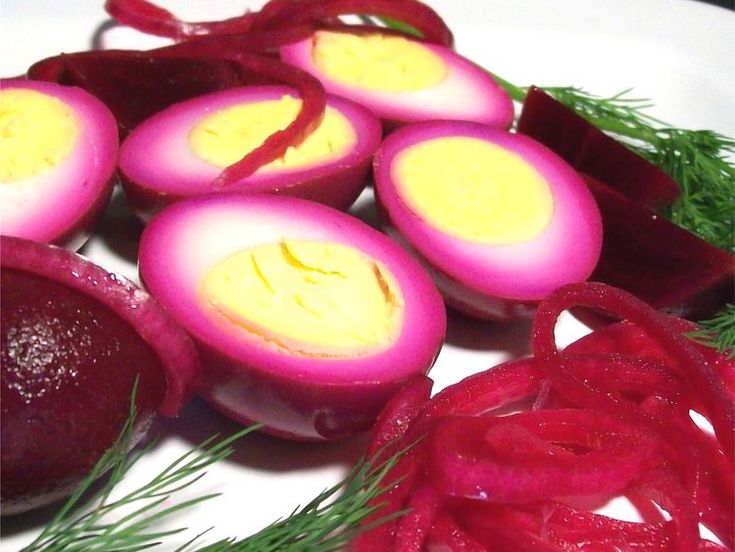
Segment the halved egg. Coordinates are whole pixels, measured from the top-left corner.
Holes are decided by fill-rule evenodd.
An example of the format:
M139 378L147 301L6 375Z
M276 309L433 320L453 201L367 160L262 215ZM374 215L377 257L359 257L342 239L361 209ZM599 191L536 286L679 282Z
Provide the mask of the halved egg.
M398 130L385 140L375 156L374 171L377 197L388 231L420 258L433 275L448 304L470 315L491 319L503 320L531 314L536 303L561 284L586 280L594 268L600 255L602 230L599 210L583 179L558 156L531 138L467 122L435 121L409 125Z
M411 377L429 370L444 340L446 316L442 299L426 272L400 247L384 235L354 217L312 201L259 194L212 194L175 203L154 217L143 232L138 266L145 285L197 341L205 368L202 396L220 411L241 423L260 422L272 434L294 439L313 440L335 439L368 428L389 398Z
M417 40L395 33L375 31L319 30L311 37L280 48L281 59L308 72L320 80L328 92L349 98L373 110L389 128L412 122L434 119L450 119L474 121L507 130L513 121L514 111L512 100L487 71L447 47Z
M150 295L136 285L63 248L20 238L4 236L0 237L0 364L2 368L1 401L2 405L0 449L1 453L0 508L2 515L15 514L42 506L72 493L119 436L128 417L134 387L137 411L127 445L132 447L144 436L157 412L174 417L194 392L199 372L199 360L193 342Z
M77 250L87 239L94 223L108 203L113 188L118 146L117 126L114 117L102 102L82 89L46 82L16 79L0 80L0 217L2 234L58 244Z
M265 85L230 89L205 95L173 105L143 122L130 133L121 146L120 165L126 197L138 214L145 220L166 205L183 198L218 191L263 192L296 196L321 202L345 211L357 198L365 185L372 156L382 137L380 123L368 109L341 98L327 95L327 107L321 124L299 144L289 148L282 157L258 169L254 174L230 185L215 189L212 182L227 167L238 161L272 134L286 127L295 117L302 105L296 91L288 87Z

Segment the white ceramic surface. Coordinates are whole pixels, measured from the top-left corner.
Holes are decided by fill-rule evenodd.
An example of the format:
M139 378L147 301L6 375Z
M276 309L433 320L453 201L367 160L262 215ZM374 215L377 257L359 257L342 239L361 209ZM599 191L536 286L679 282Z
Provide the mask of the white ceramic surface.
M455 32L457 51L517 84L579 85L600 95L610 94L633 87L637 96L653 98L656 104L650 112L674 125L713 129L735 137L735 67L731 55L735 50L735 13L691 0L559 0L553 3L540 0L431 0L432 4ZM214 491L223 495L174 517L164 527L190 527L186 533L169 539L162 550L172 550L205 529L212 528L199 542L206 543L224 537L244 537L289 512L341 478L361 452L363 438L328 444L301 444L255 434L239 442L233 457L211 468L205 478L178 496L178 501ZM106 28L102 0L3 0L0 9L0 76L21 75L32 62L47 56L93 47L149 47L165 42L124 28ZM529 324L524 322L503 326L450 316L447 342L431 374L438 389L503 360L527 354ZM123 485L131 490L188 448L213 433L228 435L239 428L197 400L191 403L178 420L162 420L153 428L160 440L140 461ZM135 240L140 230L118 195L98 233L82 252L111 269L135 278ZM168 0L162 4L188 20L230 16L241 11L248 1ZM0 549L12 552L31 540L53 511L46 510L3 521ZM559 325L559 340L566 344L586 329L567 316ZM365 193L353 210L357 215L372 219L371 196ZM631 514L622 501L607 506L607 511L625 518Z

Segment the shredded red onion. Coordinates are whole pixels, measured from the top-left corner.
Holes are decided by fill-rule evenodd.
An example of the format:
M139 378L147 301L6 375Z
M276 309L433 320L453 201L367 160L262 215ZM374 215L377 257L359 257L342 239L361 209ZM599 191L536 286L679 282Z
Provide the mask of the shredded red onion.
M246 14L228 19L205 22L186 22L179 19L170 12L146 0L106 0L105 7L106 12L120 23L145 33L180 40L211 34L226 34L246 32L249 28L254 14Z
M575 550L732 550L735 538L735 473L727 441L727 413L732 407L732 386L725 387L721 379L733 375L733 360L689 341L685 335L694 325L652 310L622 291L587 282L560 289L541 305L534 325L534 357L508 362L470 377L428 398L427 382L412 381L385 410L372 436L371 451L397 451L413 445L388 476L387 508L383 513L412 509L402 523L394 521L359 536L354 550L570 551ZM560 310L580 306L599 308L627 320L588 335L561 352L556 349L553 329ZM640 512L642 522L621 521L590 511L609 499L625 495ZM720 416L715 436L695 424L689 416L692 409L712 420ZM725 546L700 537L699 523L710 529Z

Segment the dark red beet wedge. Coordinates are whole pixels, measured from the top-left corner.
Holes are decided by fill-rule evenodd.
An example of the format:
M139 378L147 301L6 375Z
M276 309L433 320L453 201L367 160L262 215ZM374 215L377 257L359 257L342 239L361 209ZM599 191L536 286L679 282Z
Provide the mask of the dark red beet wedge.
M136 396L137 413L131 447L143 437L157 412L171 416L177 413L192 393L198 371L198 360L188 336L173 323L153 299L135 285L109 273L81 257L63 249L16 238L1 237L0 275L2 288L0 337L2 368L1 406L2 410L0 506L3 515L19 513L48 504L71 493L118 436L128 416L134 384L138 380Z
M518 124L518 132L528 135L550 148L578 171L588 174L610 186L635 202L657 209L670 205L680 194L679 185L664 172L635 153L623 144L609 136L545 92L535 87L531 87L525 99Z
M733 279L735 275L735 261L732 255L711 245L693 234L675 225L644 206L632 201L596 180L585 175L585 179L599 206L603 222L603 242L600 260L590 279L625 289L658 309L683 318L698 320L710 318L724 303L733 302Z
M236 62L222 59L201 60L186 58L162 58L153 56L145 52L111 50L103 52L81 52L61 55L45 59L33 65L28 72L29 78L82 87L103 101L114 114L123 137L140 122L171 104L206 93L242 85L246 80Z

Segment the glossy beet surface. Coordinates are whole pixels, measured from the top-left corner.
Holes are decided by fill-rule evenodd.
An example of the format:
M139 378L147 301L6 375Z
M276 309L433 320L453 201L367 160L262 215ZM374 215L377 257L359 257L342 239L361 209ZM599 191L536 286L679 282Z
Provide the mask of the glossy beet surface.
M585 178L600 208L604 227L602 251L599 262L591 278L629 291L656 308L675 315L693 320L703 320L712 317L723 304L734 301L735 260L731 254L713 246L691 233L675 225L648 208L629 199L617 191L590 177ZM587 313L585 319L592 320Z
M446 318L441 298L425 272L399 247L382 234L353 217L314 202L270 195L215 194L179 201L158 214L146 228L141 241L139 263L141 278L147 288L196 339L203 359L203 394L206 400L228 416L243 423L255 421L264 423L267 431L284 437L312 440L335 439L369 427L387 400L407 379L429 370L443 342ZM265 245L281 244L282 250L291 246L284 243L328 243L348 247L372 259L374 271L385 271L395 283L391 297L400 296L399 324L393 327L389 339L368 346L336 345L330 340L313 347L312 342L285 336L275 323L265 325L228 309L228 297L216 301L224 306L218 311L213 300L202 295L205 278L226 259ZM243 295L269 301L271 297L282 297L284 302L301 293L299 289L270 286L277 271L253 257L241 267L255 266L260 279L245 284L234 274L235 289L248 290ZM343 327L351 327L352 298L333 295L332 287L319 287L318 299L305 290L298 302L313 306L310 297L320 304L347 305ZM350 279L337 270L290 256L290 262L304 268L307 280ZM305 326L319 323L320 314ZM280 306L274 305L273 312L282 312Z
M2 368L2 478L1 487L2 515L30 510L69 494L113 443L128 416L134 382L138 379L136 396L137 414L131 446L143 437L157 411L173 416L189 396L197 369L197 360L189 339L165 317L145 294L68 251L18 239L2 238L1 352ZM136 325L147 324L150 333L145 338ZM156 345L150 342L155 336L160 340Z
M55 498L69 494L116 438L125 422L134 381L139 373L137 440L145 433L165 392L165 381L156 355L139 337L131 327L100 303L60 284L21 271L7 270L2 273L2 435L2 514L16 513L44 504Z
M518 132L530 136L551 149L577 170L602 181L633 201L655 209L663 208L671 204L680 194L679 185L663 171L636 154L625 145L606 134L569 108L538 88L531 87L525 99L518 123Z

